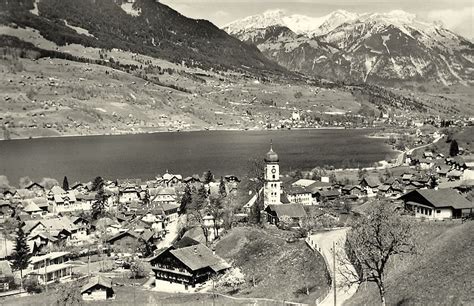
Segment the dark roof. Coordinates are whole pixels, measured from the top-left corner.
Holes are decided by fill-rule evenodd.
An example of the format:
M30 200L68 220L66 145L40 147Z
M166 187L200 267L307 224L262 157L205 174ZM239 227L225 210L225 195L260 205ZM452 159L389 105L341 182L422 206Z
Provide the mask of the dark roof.
M28 190L36 186L37 186L44 190L44 187L41 185L35 182L33 182L26 187L25 188L25 189L29 189Z
M82 288L81 293L83 293L88 290L96 286L99 286L104 287L108 289L112 289L112 280L109 278L105 277L101 275L97 275L99 276L92 277L87 284L85 284Z
M128 236L132 237L136 239L139 239L139 235L135 233L132 231L123 231L125 232L120 232L116 234L108 239L107 238L107 243L112 243L117 240L121 239L123 237Z
M434 207L438 208L445 207L451 207L455 209L459 209L474 208L474 202L469 201L454 190L449 188L447 189L438 190L430 189L421 189L412 191L400 197L400 198L404 200L418 203L417 197L420 196L424 199L430 204Z
M286 193L289 194L293 195L297 194L301 194L310 193L306 188L298 186L291 186L291 185L284 188Z
M306 217L306 213L302 204L276 204L274 205L269 205L267 208L275 212L278 217L280 218L284 216L289 216L287 217L295 218Z
M202 244L195 245L178 249L170 250L170 253L176 257L180 261L190 269L194 271L199 270L203 268L209 267L216 272L218 272L225 269L230 268L230 265L221 258L213 253L211 250Z
M318 194L323 197L327 197L338 196L340 195L340 192L336 189L333 189L329 190L322 190L315 193Z
M179 209L180 205L172 203L164 203L160 204L160 205L162 209L165 213L172 211L176 209L176 210Z
M366 177L362 179L361 182L365 181L368 186L371 187L377 187L382 184L381 183L377 177Z
M199 244L199 242L195 240L190 237L184 236L183 238L177 241L173 244L173 247L176 249L187 247Z

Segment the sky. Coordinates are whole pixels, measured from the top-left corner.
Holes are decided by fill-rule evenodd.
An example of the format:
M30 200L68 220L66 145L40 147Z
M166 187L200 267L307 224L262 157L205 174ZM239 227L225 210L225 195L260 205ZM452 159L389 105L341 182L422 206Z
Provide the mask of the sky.
M449 29L470 39L474 38L474 0L348 0L296 0L292 1L282 0L166 0L159 1L171 7L187 17L209 20L220 27L235 20L264 12L268 10L282 9L291 14L300 14L315 17L323 16L335 10L340 9L359 13L370 12L387 12L400 9L415 14L422 19L428 21L440 21Z

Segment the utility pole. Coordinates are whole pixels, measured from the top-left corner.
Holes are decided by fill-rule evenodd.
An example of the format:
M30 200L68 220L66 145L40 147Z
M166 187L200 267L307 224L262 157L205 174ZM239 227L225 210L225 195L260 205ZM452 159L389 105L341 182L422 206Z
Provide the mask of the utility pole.
M47 279L47 272L46 257L44 260L44 273L45 287L45 291L48 292Z
M87 265L88 271L88 276L90 279L90 254L88 249L88 267Z
M333 282L334 300L334 306L336 306L337 305L336 300L337 295L336 290L336 247L335 249L336 244L334 240L333 242L333 278Z

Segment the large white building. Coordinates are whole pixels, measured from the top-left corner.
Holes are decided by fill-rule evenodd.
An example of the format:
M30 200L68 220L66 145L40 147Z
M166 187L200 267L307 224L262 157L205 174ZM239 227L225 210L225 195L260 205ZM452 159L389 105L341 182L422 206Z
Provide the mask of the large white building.
M264 158L265 163L264 178L265 181L264 186L264 203L265 207L271 204L281 204L281 183L280 179L279 158L277 153L273 151L272 144L270 150L266 155L265 160Z

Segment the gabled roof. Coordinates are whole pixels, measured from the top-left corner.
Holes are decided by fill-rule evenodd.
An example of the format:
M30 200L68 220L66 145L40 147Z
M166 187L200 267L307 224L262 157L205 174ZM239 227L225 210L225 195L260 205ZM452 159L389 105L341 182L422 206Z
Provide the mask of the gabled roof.
M362 179L361 182L363 182L365 181L368 186L374 188L372 187L377 187L382 184L381 183L377 177L366 177Z
M267 209L269 209L275 212L278 218L284 217L285 216L293 218L297 218L306 217L307 215L302 204L272 204L267 207Z
M43 211L38 206L38 205L31 201L29 201L29 203L24 209L23 207L23 211L30 213Z
M28 189L29 190L35 187L35 186L41 188L39 189L43 189L44 191L44 187L41 185L35 182L32 182L32 183L25 187L25 189Z
M50 191L53 195L60 195L66 193L66 191L64 191L64 189L59 186L53 186Z
M77 226L67 217L59 217L47 219L31 220L25 221L24 231L27 233L31 232L38 224L42 224L45 228L45 231L54 232L54 231L59 232L63 230L70 232L73 230L77 230Z
M112 289L112 280L109 278L105 277L101 275L97 275L99 276L92 277L87 284L84 285L81 290L81 293L83 293L88 290L96 286L100 286L108 289Z
M176 209L179 209L180 205L171 203L161 203L160 206L165 214Z
M432 206L436 208L447 207L451 207L455 209L461 209L474 208L474 202L469 201L454 190L449 188L447 189L436 190L432 189L421 189L412 191L400 197L402 199L406 201L412 201L418 202L416 198L418 195L422 198L428 203Z
M318 182L314 180L304 179L300 179L290 184L294 186L307 187L314 184L318 183Z
M138 240L140 237L141 236L133 231L129 230L128 231L120 232L116 234L108 239L107 238L107 243L112 243L117 240L123 238L121 237L129 236Z
M227 262L218 256L214 254L211 250L202 244L198 244L192 246L176 249L170 250L170 253L176 257L180 261L190 269L194 271L208 267L212 269L217 272L231 267Z
M173 246L176 249L187 247L199 244L199 242L190 237L184 236L184 237L174 243Z

